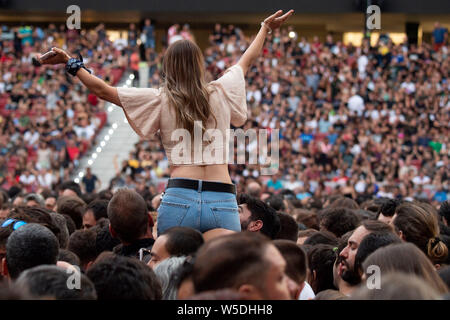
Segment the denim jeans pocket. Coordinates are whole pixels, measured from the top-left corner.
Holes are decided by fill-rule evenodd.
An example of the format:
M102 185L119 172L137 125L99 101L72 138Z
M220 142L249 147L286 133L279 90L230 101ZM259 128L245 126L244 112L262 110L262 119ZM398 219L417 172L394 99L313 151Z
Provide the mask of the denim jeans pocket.
M236 207L225 207L223 203L218 206L210 206L211 211L217 224L217 227L221 228L225 228L229 229L231 225L236 225L234 224L239 223L239 217L238 208Z
M163 199L158 210L158 215L157 219L158 227L158 234L160 234L166 230L172 227L181 225L191 205L186 203L181 203L169 201Z

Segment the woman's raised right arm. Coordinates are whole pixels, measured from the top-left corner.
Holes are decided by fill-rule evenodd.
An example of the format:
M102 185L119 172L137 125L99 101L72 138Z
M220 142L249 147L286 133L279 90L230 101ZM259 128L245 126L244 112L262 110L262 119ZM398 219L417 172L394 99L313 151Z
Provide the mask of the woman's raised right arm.
M118 106L122 107L120 100L118 95L117 88L113 87L109 85L99 78L91 74L87 70L80 68L76 74L76 75L85 86L94 94L100 98L104 100L112 103ZM52 52L56 53L56 55L42 61L40 60L41 64L66 64L71 57L64 50L57 48L52 48Z
M275 13L264 20L264 23L261 27L256 37L251 44L244 53L240 59L238 63L243 70L245 75L248 69L253 63L260 54L264 44L265 39L267 34L270 30L274 30L280 27L292 14L295 10L289 10L286 14L282 15L283 11L281 9Z

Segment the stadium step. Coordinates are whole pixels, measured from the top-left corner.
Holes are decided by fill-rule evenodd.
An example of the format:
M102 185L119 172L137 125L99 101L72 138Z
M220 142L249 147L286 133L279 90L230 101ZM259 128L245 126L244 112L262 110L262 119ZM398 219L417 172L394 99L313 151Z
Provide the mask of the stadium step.
M86 168L90 166L92 173L96 175L101 182L101 190L108 188L110 181L116 174L115 162L114 158L116 157L118 168L120 171L122 161L128 159L129 152L133 151L135 143L139 142L139 136L133 130L127 121L123 110L119 107L111 103L107 103L105 107L107 111L108 117L107 123L99 133L96 140L97 144L81 159L78 167L73 176L74 181L80 183L85 173ZM133 75L125 74L118 86L131 86Z

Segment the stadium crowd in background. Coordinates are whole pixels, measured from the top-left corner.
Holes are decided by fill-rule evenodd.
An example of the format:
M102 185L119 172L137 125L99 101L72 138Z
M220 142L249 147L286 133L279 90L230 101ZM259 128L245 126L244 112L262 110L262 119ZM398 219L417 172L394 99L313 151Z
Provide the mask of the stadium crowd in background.
M426 43L417 48L394 44L385 37L373 48L366 42L360 47L345 46L328 35L325 43L288 36L292 29L275 31L266 43L263 55L248 73L247 97L250 117L243 129L252 127L280 129L281 150L279 174L262 177L258 166L229 166L237 187L241 233L218 228L203 232L185 227L175 227L157 235L157 209L160 201L159 188L168 174L168 163L157 137L150 141L140 141L128 160L117 166L117 174L108 188L98 189L90 177L85 188L67 179L74 161L69 161L72 148L78 147L80 154L88 148L99 125L87 139L88 123L94 124L103 104L65 77L62 70L32 66L30 52L44 52L58 41L72 49L79 47L90 68L96 65L102 76L113 82L118 81L112 70L127 68L140 35L135 26L130 27L127 42L111 44L106 38L104 26L77 35L50 27L46 30L19 28L10 40L2 35L0 93L10 99L2 110L2 189L0 193L0 269L3 280L0 285L0 299L147 299L286 299L304 300L367 299L448 299L450 280L450 206L448 200L448 125L449 121L448 47L443 45L437 53ZM204 55L211 81L235 62L250 42L237 27L216 26ZM158 63L150 71L150 84L157 87L161 74ZM155 53L153 41L148 40L145 53L160 62L161 54ZM36 170L52 174L49 185L42 185ZM73 274L80 277L80 287L75 289L68 285ZM14 167L8 168L13 156L19 159ZM151 40L153 32L147 25L146 31Z
M126 53L115 49L112 43L105 38L105 34L102 24L97 29L86 31L66 30L64 25L58 28L53 23L46 28L25 26L8 28L2 25L0 37L0 185L5 189L20 188L25 192L40 192L45 189L52 190L56 184L69 179L80 158L92 145L98 132L106 124L107 119L104 102L88 92L79 82L67 77L63 69L33 65L32 58L39 52L45 52L54 46L65 46L74 53L79 52L92 70L96 74L112 84L119 80L128 63Z
M432 201L434 205L449 199L449 113L450 101L448 75L450 59L448 45L440 46L436 52L431 44L424 43L418 46L408 46L407 42L396 45L384 34L373 47L366 39L360 48L345 44L328 35L323 43L316 36L310 41L303 37L298 39L292 27L274 31L266 41L263 54L249 72L247 79L248 120L243 129L280 129L280 160L278 174L273 176L261 176L260 165L230 165L232 180L244 191L248 183L255 181L261 185L266 196L289 188L293 196L305 203L326 195L343 194L350 196L359 203L374 197ZM128 161L121 164L122 179L114 179L115 186L131 185L138 186L143 181L161 191L169 175L168 162L164 157L164 150L157 136L149 141L141 140ZM209 80L215 79L236 62L251 41L238 27L216 25L210 39L211 46L204 51ZM160 70L156 66L150 73L149 87L159 87L161 75ZM246 145L247 152L251 152L256 146ZM161 56L146 59L160 61Z

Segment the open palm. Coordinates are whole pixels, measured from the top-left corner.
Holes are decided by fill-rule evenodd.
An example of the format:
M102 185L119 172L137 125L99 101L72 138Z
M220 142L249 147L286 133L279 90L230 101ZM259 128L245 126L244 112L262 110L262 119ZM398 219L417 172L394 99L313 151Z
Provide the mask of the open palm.
M282 10L278 10L277 12L270 16L265 19L264 22L270 29L274 30L278 28L293 14L294 10L289 11L283 15L283 11Z

